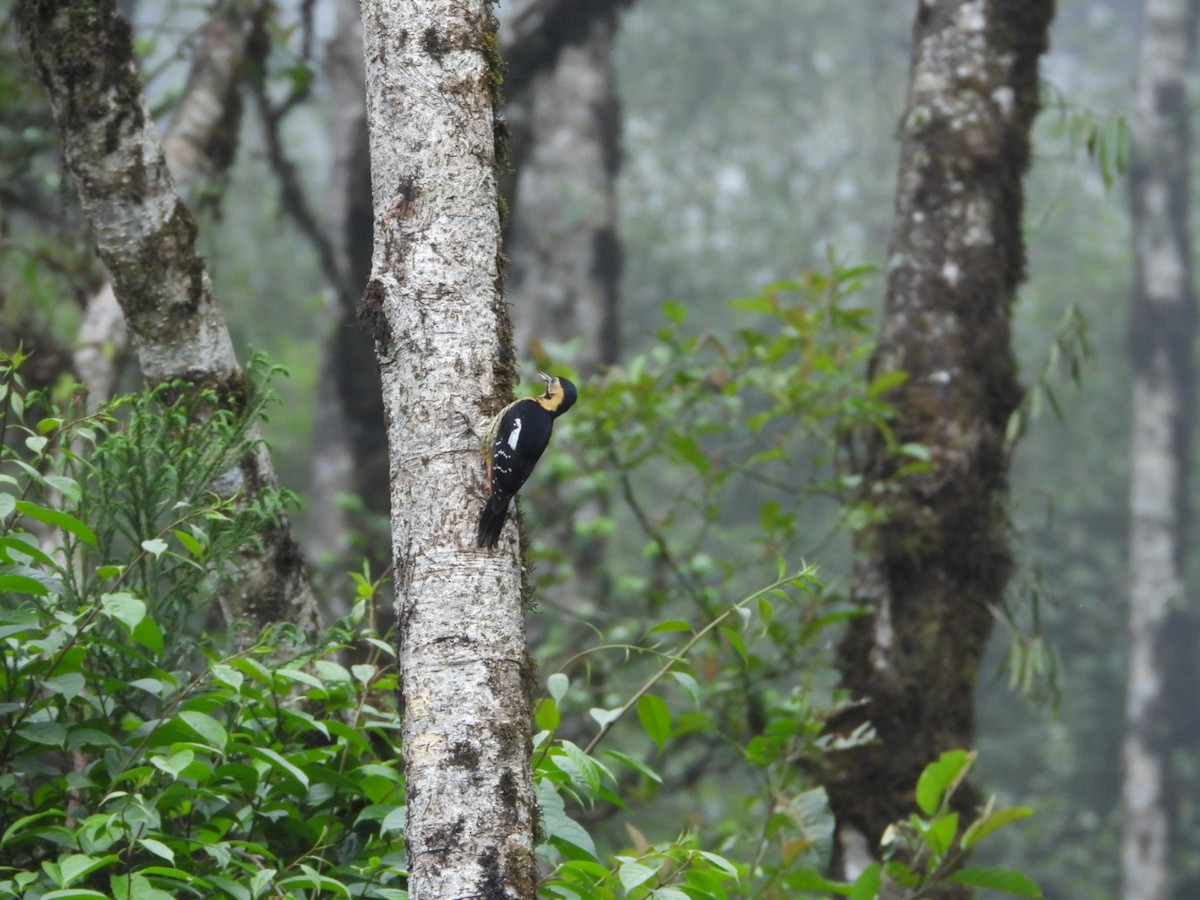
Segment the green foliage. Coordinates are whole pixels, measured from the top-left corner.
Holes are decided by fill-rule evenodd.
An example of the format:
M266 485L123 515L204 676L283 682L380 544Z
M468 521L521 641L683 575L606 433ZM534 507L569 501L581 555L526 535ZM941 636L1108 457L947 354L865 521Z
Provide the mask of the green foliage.
M210 490L254 444L248 429L262 409L255 395L231 412L210 394L172 385L125 400L93 416L54 409L44 396L23 390L19 354L0 360L3 445L0 499L0 894L29 898L106 897L152 900L168 897L403 897L405 876L399 842L404 804L390 647L373 639L368 657L347 668L337 656L344 645L331 639L311 648L265 633L255 645L232 653L202 631L204 611L220 596L222 567L260 530L274 523L288 497L271 491L251 506ZM361 618L377 586L359 576L357 614Z
M855 435L872 428L889 440L887 391L900 381L862 377L870 351L868 312L851 302L870 269L836 269L767 288L734 304L745 321L732 335L686 334L686 308L670 303L656 349L607 376L565 426L547 468L568 479L570 501L611 498L577 526L580 541L606 536L640 548L642 566L629 566L614 590L652 615L597 620L605 640L551 637L566 648L535 708L534 766L546 897L710 898L833 895L872 898L889 889L914 898L945 880L1040 896L1018 872L961 865L964 852L1028 811L989 808L971 822L948 805L973 756L959 752L932 765L915 788L920 811L893 828L892 855L847 884L826 879L835 828L827 797L811 776L827 751L874 739L868 727L848 738L826 735L825 722L842 701L826 676L832 629L857 613L803 561L806 551L877 516L876 498L859 498L854 469ZM261 414L263 391L253 390L232 410L217 396L169 385L85 417L21 389L17 358L4 372L4 469L0 473L0 659L0 888L31 897L403 897L407 886L401 850L405 805L396 714L385 698L395 687L389 644L368 636L369 658L347 666L337 641L306 647L298 635L264 635L252 648L227 650L203 614L221 599L224 569L291 499L272 492L256 505L214 488L256 444L250 424ZM708 783L710 818L690 813L664 831L659 802L672 803L685 779ZM892 445L906 467L926 465L923 447ZM363 616L378 585L360 575L356 616ZM537 555L552 568L568 562L542 545ZM609 811L620 811L624 832L604 826Z
M989 835L1008 824L1031 815L1033 810L1022 807L995 809L993 799L969 824L963 825L960 813L950 809L954 792L966 777L977 756L973 751L956 750L946 752L927 766L918 780L915 795L919 811L889 827L883 836L884 862L870 867L857 880L854 887L869 886L870 892L863 895L873 897L883 883L889 882L901 889L900 897L923 897L933 885L944 882L996 890L1021 897L1042 898L1041 890L1031 879L1019 872L1000 867L962 865L964 855Z
M1126 117L1114 114L1102 114L1074 103L1048 83L1043 83L1043 105L1073 148L1082 148L1096 164L1106 189L1111 189L1120 175L1127 169L1132 152L1132 133Z
M661 607L669 594L685 593L698 608L710 613L726 579L753 566L774 568L776 558L793 559L846 525L862 525L875 514L870 504L851 502L860 481L854 473L854 438L869 429L888 434L886 393L902 376L888 374L868 384L863 374L872 349L870 311L855 300L875 270L833 266L829 275L810 271L797 280L768 285L756 294L733 302L737 324L729 333L689 332L687 307L674 300L664 306L667 325L659 330L654 348L585 385L586 403L556 429L556 450L549 464L576 503L585 496L611 496L632 521L597 515L578 525L583 536L616 536L628 556L642 555L651 571L668 571L670 591L655 587L654 578L627 572L616 586L621 597ZM923 447L896 447L914 469L925 465ZM539 558L553 559L552 547L538 546ZM749 590L754 579L745 578L740 588Z
M576 517L577 540L608 539L623 564L612 607L652 611L629 622L601 607L586 617L605 637L599 644L578 634L561 639L565 654L536 705L535 769L545 839L538 854L554 867L541 892L554 897L746 897L838 895L871 898L892 886L913 897L952 877L1020 888L1019 877L960 870L963 851L1015 816L1009 810L969 822L945 806L966 769L966 752L932 765L918 789L923 813L897 825L896 833L922 851L887 860L847 885L823 877L832 855L834 822L825 791L813 783L826 752L875 739L868 726L846 739L825 734L826 721L844 699L830 687L828 651L835 628L858 611L816 579L814 567L790 562L879 516L884 497L861 497L855 471L856 440L867 430L881 434L907 472L928 465L926 448L891 440L887 394L904 376L864 377L871 348L869 311L853 301L873 270L833 267L737 300L733 334L687 333L688 309L674 300L663 307L667 323L648 352L584 388L586 399L560 430L546 466L564 479L558 492L589 511ZM538 546L538 558L569 568L585 551L561 542ZM665 828L661 811L681 802L685 782L687 807L706 810ZM622 835L603 824L614 811L625 827ZM584 829L572 804L599 826Z

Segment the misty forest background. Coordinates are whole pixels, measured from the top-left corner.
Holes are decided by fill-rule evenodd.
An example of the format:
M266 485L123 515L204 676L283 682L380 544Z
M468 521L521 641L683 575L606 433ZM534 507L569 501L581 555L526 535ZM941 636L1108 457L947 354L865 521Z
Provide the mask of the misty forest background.
M978 685L976 783L1008 804L1033 806L1037 816L997 836L984 856L1037 878L1048 897L1115 897L1119 884L1125 636L1127 616L1131 373L1124 340L1134 271L1123 163L1126 154L1141 6L1132 0L1061 2L1041 72L1044 108L1037 120L1024 223L1030 265L1015 312L1014 339L1024 385L1039 384L1022 407L1028 426L1012 465L1010 514L1018 567ZM618 99L609 124L619 143L616 204L619 275L616 330L607 349L620 369L660 345L656 333L678 318L686 332L726 340L743 327L770 329L735 299L757 296L762 286L871 265L880 271L856 274L852 306L879 310L897 169L896 129L905 99L914 4L888 1L636 0L621 11L611 47ZM303 98L280 117L269 141L260 104L248 101L229 171L193 195L204 255L241 359L258 350L287 370L265 428L281 482L309 502L315 466L331 439L318 405L328 336L347 330L331 298L314 231L296 225L294 190L319 221L329 210L332 123L343 108L331 93L328 47L337 27L335 3L281 3L275 9L266 83L268 104L303 85ZM525 506L547 598L528 616L533 652L544 676L586 644L636 638L639 621L666 619L688 602L669 593L645 610L646 584L662 574L646 561L651 540L619 500L583 516L607 522L579 546L589 562L554 557L555 503L535 490ZM98 267L79 232L50 249L52 229L7 214L0 242L0 326L5 350L18 339L35 352L31 371L62 372ZM149 101L165 125L208 17L203 3L131 3ZM699 754L678 756L685 787L644 792L626 817L652 841L738 817L738 785L752 773L705 779L696 768ZM349 594L343 574L366 555L387 564L386 485L379 483L358 502L342 499L352 533L332 540L302 510L292 517L326 598ZM850 537L837 502L779 495L771 509L800 516L789 550L814 565L829 597L845 594L851 579ZM54 136L45 123L3 126L5 182L32 177L71 221L72 193L52 154ZM1176 747L1179 897L1200 880L1200 761L1193 741ZM556 330L522 334L517 356L527 378L539 361L582 369L579 416L602 377L582 346ZM721 497L719 516L689 564L719 560L772 496L761 486ZM6 105L32 104L28 74L5 10L0 83ZM580 450L566 424L534 482L579 473ZM570 568L591 569L602 558L604 603L564 588ZM595 814L588 827L614 848L630 839L622 817ZM655 477L686 495L688 466L669 467L638 482L641 498L652 498ZM763 581L730 566L726 601ZM827 669L811 676L806 689L827 694L834 680ZM529 287L510 277L509 302L519 308ZM135 364L121 378L119 390L137 389ZM614 664L608 687L619 695L622 669ZM32 245L68 266L45 266ZM519 165L524 121L514 116ZM360 365L374 367L368 342Z

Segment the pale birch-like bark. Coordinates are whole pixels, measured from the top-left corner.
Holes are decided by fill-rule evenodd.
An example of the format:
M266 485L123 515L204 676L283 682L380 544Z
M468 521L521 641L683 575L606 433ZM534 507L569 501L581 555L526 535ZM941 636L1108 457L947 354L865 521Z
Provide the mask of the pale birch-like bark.
M39 76L49 96L61 137L66 166L76 184L82 208L94 232L98 254L110 272L116 295L134 339L143 375L152 383L181 379L212 390L236 404L247 388L225 324L215 301L208 274L195 246L196 224L177 192L144 102L140 80L133 60L130 28L109 0L81 4L65 0L19 0L15 15ZM273 623L293 622L309 630L317 626L316 608L302 560L285 519L261 536L261 548L247 551L236 561L235 586L224 596L226 618L249 621L257 631ZM246 458L213 488L227 494L240 493L251 500L259 487L276 481L268 453L264 449Z
M237 133L240 105L237 88L245 56L247 8L239 7L216 13L209 25L172 120L162 141L168 169L181 196L187 196L202 176L225 168L232 159L231 146ZM111 397L129 349L129 333L110 279L89 297L77 337L72 360L78 377L88 392L89 408L94 409Z
M1029 160L1029 132L1038 107L1038 61L1046 45L1054 0L920 0L914 29L909 94L900 130L901 157L889 254L887 292L872 375L900 370L910 378L887 396L897 411L891 426L896 443L917 442L930 451L930 471L897 478L898 461L878 434L869 439L864 470L867 497L884 504L887 520L861 535L857 547L855 598L872 612L853 621L838 651L843 680L880 736L880 743L837 754L826 783L843 843L856 844L856 832L876 856L881 832L913 809L912 790L923 767L944 750L971 746L974 735L973 687L992 620L991 605L999 601L1012 568L1005 505L1007 491L1006 424L1020 397L1010 335L1010 310L1024 272L1021 180ZM956 794L962 807L971 805L972 790Z
M500 239L494 164L493 96L489 89L498 75L490 4L484 0L366 0L362 3L375 218L374 270L363 300L363 317L373 324L387 416L406 784L408 793L406 840L410 894L415 898L534 897L536 875L532 856L535 822L530 765L529 677L522 611L522 569L512 527L493 552L475 548L476 523L486 494L476 435L466 425L485 422L511 395L514 367L499 272Z
M1134 152L1130 175L1130 197L1137 276L1130 323L1129 345L1134 376L1132 417L1129 644L1125 722L1121 867L1123 900L1169 900L1172 896L1173 801L1170 796L1170 703L1167 692L1168 615L1185 601L1184 566L1187 551L1188 477L1195 398L1194 350L1196 309L1191 262L1190 199L1190 107L1186 86L1194 44L1196 7L1192 0L1145 0L1133 123Z

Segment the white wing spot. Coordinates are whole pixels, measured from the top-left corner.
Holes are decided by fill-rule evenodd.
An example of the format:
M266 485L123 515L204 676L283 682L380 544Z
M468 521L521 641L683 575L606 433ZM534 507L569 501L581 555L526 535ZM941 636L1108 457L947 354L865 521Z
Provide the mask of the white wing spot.
M507 442L511 449L516 450L522 425L521 418L517 417L514 421L512 430L508 437Z

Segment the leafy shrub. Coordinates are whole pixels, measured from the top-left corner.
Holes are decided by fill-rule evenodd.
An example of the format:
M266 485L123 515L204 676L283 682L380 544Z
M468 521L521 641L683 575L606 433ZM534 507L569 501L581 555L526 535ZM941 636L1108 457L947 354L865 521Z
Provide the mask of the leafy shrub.
M168 385L87 416L53 410L46 397L23 391L18 355L0 359L4 441L0 487L0 893L47 900L93 897L145 900L173 897L405 897L400 842L404 804L390 646L371 636L369 657L347 668L336 658L343 645L331 639L312 647L290 634L285 655L278 634L265 634L252 646L231 652L201 630L222 588L221 567L290 501L283 492L266 492L254 504L212 492L212 485L256 444L251 426L262 412L261 391L232 411L211 394ZM357 613L360 619L376 587L359 575Z

